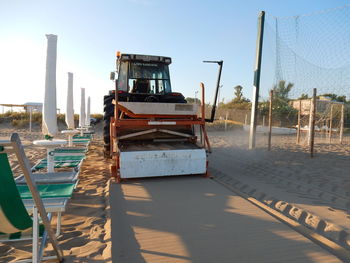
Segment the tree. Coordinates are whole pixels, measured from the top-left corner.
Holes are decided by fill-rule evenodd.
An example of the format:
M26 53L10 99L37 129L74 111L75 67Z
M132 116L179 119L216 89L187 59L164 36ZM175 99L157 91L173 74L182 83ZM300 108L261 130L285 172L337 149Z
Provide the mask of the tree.
M239 85L238 85L234 87L234 93L235 97L232 101L233 104L239 104L246 103L250 102L250 100L244 97L243 96L243 92L242 94L243 87Z
M282 115L296 112L296 110L290 105L289 104L289 94L294 85L293 83L288 83L286 86L286 81L282 80L277 84L273 88L274 93L273 98L273 110L276 114L281 116Z
M342 102L344 103L348 102L346 100L346 96L339 96L335 94L327 93L325 94L323 94L319 96L323 96L331 98L332 101Z
M304 93L302 94L301 95L298 99L299 100L309 99L308 95Z
M279 99L284 101L288 101L288 99L289 93L294 85L293 83L288 83L288 85L286 85L286 81L282 80L280 80L278 84L273 87L274 95L275 98L279 98Z
M242 102L243 95L242 93L243 87L239 85L238 85L234 87L234 94L235 96L234 101L240 102L241 100Z

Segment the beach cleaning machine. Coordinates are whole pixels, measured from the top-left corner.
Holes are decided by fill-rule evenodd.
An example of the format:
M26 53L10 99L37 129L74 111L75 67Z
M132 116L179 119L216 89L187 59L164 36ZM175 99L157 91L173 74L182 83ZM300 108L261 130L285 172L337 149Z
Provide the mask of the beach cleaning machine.
M172 92L168 65L172 63L170 57L129 54L121 54L117 52L116 71L111 73L111 79L115 81L115 90L110 91L104 98L104 155L112 159L111 171L117 182L127 178L151 177L162 176L200 174L207 175L207 154L210 150L210 145L205 126L205 108L204 85L201 84L202 97L201 104L197 103L189 104L181 93ZM215 112L215 104L211 120L212 122ZM220 65L219 78L220 78L222 64Z

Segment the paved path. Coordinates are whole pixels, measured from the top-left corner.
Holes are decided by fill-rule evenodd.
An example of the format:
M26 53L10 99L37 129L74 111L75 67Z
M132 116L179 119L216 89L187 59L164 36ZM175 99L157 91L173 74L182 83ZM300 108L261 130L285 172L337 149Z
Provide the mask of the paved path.
M221 262L329 262L340 262L339 259L271 216L260 210L252 204L212 180L193 176L186 177L154 178L134 180L121 184L112 184L110 189L112 228L112 254L113 262L130 262L134 263L143 262Z

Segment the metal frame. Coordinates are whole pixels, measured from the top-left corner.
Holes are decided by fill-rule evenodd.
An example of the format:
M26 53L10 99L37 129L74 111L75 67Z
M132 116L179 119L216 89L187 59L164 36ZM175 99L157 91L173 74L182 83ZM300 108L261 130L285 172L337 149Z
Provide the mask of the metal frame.
M10 141L0 141L0 145L4 146L4 152L9 153L15 153L27 183L29 190L30 188L35 205L33 209L34 213L37 210L45 227L48 237L52 245L54 251L59 262L63 262L63 253L59 245L55 234L51 226L49 217L48 216L42 200L37 190L36 182L32 179L32 175L30 165L25 153L18 134L15 133L11 135ZM33 262L40 262L41 258L34 258ZM35 215L33 220L36 220Z
M113 159L113 163L111 167L112 176L119 182L121 181L120 172L120 156L119 141L125 139L137 136L156 132L160 132L172 134L184 137L189 141L193 143L197 140L197 137L191 135L165 129L164 126L193 126L197 125L200 127L200 131L202 135L202 147L211 153L211 148L208 136L207 135L205 127L206 120L205 119L205 88L203 83L200 84L202 93L201 116L193 115L167 115L157 114L153 115L137 114L134 113L118 103L118 88L116 85L115 100L114 102L115 106L114 117L111 117L110 125L111 147L110 151ZM127 135L119 136L120 131L126 130L132 128L137 128L146 129L143 131L137 132ZM125 120L124 116L132 117Z

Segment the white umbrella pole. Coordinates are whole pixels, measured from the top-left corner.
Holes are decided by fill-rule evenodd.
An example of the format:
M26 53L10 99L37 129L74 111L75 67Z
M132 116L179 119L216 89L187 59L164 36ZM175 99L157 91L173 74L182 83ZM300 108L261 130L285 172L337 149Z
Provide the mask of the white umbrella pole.
M85 124L88 128L90 125L90 97L89 95L87 102L87 107L86 120Z
M80 109L79 124L81 131L81 136L83 136L83 130L85 126L86 115L85 110L85 88L81 88L81 102Z
M43 127L42 131L44 135L48 135L53 136L57 134L57 114L56 109L57 111L56 94L56 75L57 53L57 36L50 34L46 35L47 39L47 50L46 69L45 88L45 92L43 110Z
M66 114L65 119L68 129L74 129L74 116L73 97L73 73L69 72L68 73L68 84L67 95Z

